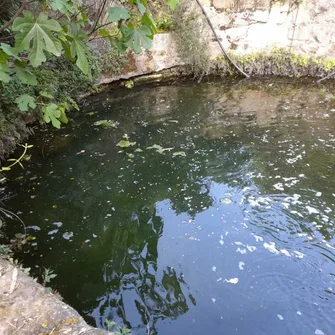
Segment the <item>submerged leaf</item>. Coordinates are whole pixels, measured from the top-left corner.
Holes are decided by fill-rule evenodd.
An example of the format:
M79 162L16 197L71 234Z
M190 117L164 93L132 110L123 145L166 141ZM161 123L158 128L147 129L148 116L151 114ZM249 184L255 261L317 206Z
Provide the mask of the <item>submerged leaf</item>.
M99 120L94 123L95 126L101 126L105 128L116 128L118 123L112 120Z

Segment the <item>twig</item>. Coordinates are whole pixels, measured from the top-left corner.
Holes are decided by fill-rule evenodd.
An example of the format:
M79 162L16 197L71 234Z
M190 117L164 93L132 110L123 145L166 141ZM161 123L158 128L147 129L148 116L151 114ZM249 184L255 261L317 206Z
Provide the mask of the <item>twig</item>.
M209 18L204 8L200 2L201 1L197 0L196 1L198 5L201 9L217 41L222 51L225 56L229 61L235 68L238 72L247 78L251 77L247 74L233 61L224 48Z
M90 33L88 34L90 35L94 32L97 25L99 21L103 11L107 2L107 0L103 0L103 2L100 8L99 14L98 15L95 21L92 29Z
M316 81L317 84L318 82L318 84L325 80L330 78L335 75L335 72L333 72L331 73L325 77L322 78Z
M15 14L4 26L0 27L0 33L7 29L7 28L11 26L14 21L23 11L28 3L28 0L23 0L23 2L21 6Z
M13 269L12 278L11 285L10 287L9 294L12 294L14 291L15 290L18 276L18 270L16 267Z
M6 216L12 219L13 219L12 216L13 216L23 225L25 234L24 233L25 237L27 234L26 230L26 226L20 217L14 213L2 207L0 207L0 212L1 212Z
M113 23L116 23L114 22L110 22L97 26L96 27L93 31L91 31L90 35L94 33L96 31L102 28L103 27L107 26Z

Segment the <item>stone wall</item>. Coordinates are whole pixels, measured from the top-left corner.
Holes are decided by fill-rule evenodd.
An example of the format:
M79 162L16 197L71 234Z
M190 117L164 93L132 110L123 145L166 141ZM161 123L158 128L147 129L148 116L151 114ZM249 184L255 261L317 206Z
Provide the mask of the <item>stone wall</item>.
M318 56L335 57L335 0L304 0L298 7L293 0L288 0L283 3L271 0L201 0L225 48L229 50L233 50L235 54L244 55L252 52L269 51L275 48L284 48L294 52L311 56Z
M305 0L298 6L294 3L298 0L288 0L281 2L274 0L200 0L204 7L212 23L217 34L225 49L237 55L242 56L257 52L268 54L275 49L283 49L295 53L312 57L335 58L335 0ZM149 74L184 65L184 61L178 57L178 53L173 38L170 34L157 34L154 39L152 49L137 55L132 52L128 53L129 63L118 75L104 73L99 84L104 84L123 79ZM210 39L210 54L213 59L222 54L218 44L207 24L205 22L204 37ZM101 50L107 47L102 40L97 39L93 43L93 48ZM193 6L197 6L195 0L188 0ZM321 70L320 77L325 73Z

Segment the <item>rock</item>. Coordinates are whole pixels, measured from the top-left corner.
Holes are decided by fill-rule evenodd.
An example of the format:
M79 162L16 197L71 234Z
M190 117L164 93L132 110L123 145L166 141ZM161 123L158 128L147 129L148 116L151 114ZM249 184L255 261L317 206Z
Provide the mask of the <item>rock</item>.
M267 11L257 10L253 12L252 13L250 16L250 20L253 21L265 23L268 22L269 18L269 12Z
M56 295L47 292L45 288L36 282L30 277L19 270L15 266L4 259L0 258L0 295L1 299L0 310L0 334L5 335L19 334L21 335L54 334L89 335L114 335L114 334L103 330L94 328L86 324L82 317L72 308L60 300Z

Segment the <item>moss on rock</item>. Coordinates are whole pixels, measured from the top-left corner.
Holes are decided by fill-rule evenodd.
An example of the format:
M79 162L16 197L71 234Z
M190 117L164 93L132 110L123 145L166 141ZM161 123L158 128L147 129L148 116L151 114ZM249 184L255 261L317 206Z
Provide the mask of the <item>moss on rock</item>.
M318 58L301 54L297 54L286 50L278 48L279 49L273 49L270 53L262 52L257 52L244 55L237 55L231 52L230 53L231 58L250 76L275 76L300 77L323 77L335 71L335 59L320 57ZM236 71L224 56L220 56L212 61L211 72L213 74L225 76L228 75L237 75Z

